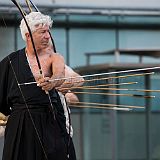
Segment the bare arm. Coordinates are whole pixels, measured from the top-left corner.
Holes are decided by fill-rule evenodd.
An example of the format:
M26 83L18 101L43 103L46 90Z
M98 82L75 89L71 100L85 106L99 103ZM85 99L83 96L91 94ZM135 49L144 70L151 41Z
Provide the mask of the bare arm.
M58 90L64 94L66 94L71 88L72 87L80 86L83 85L84 81L83 77L82 77L71 68L69 66L65 65L65 78L67 78L61 86L57 88Z
M65 77L65 65L64 58L59 54L53 54L52 57L52 74L53 72L51 79L61 79ZM58 87L65 81L63 80L57 80L59 81L54 81L54 87Z
M61 78L64 78L65 76L65 66L64 59L60 54L56 54L55 53L51 54L50 61L51 59L51 66L52 76L50 77L43 77L38 80L38 84L41 88L42 86L42 90L48 91L56 87L58 87L65 81ZM60 79L62 80L55 80L54 82L54 79ZM51 80L53 81L48 81Z
M72 93L73 92L69 92L65 94L65 99L66 97L67 104L71 104L75 102L79 102L79 100L76 94Z
M65 65L65 78L67 78L69 79L66 79L62 85L60 86L63 88L71 87L82 86L84 82L84 78L82 77L71 68L69 66Z

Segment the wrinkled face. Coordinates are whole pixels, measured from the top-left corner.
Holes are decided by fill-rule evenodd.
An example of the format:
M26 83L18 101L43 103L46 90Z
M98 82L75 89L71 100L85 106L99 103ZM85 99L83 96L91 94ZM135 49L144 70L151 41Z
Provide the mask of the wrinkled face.
M36 49L44 49L48 47L50 39L49 30L49 26L45 25L41 25L37 26L36 32L35 30L32 34L34 42ZM30 35L29 38L29 43L33 43L31 41Z

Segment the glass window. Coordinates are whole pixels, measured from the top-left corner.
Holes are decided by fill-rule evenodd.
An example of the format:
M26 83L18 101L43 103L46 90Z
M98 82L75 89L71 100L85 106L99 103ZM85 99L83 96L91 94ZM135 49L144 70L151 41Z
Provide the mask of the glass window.
M14 28L10 27L0 27L0 37L1 35L0 42L0 49L1 47L0 55L0 59L4 58L6 56L12 52L13 52L15 48L13 47L15 47L14 44L15 44L14 41L15 40L14 37Z

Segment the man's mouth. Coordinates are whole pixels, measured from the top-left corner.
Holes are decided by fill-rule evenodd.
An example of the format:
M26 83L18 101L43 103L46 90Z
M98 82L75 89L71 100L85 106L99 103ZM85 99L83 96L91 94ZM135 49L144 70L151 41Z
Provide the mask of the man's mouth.
M42 42L42 45L48 45L49 42L48 41L46 42Z

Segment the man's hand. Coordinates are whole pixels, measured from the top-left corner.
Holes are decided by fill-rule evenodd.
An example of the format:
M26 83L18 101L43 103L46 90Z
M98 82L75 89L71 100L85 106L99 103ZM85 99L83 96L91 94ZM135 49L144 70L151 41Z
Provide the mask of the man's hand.
M37 81L38 86L42 88L42 90L49 91L51 90L55 87L55 83L53 82L48 81L50 80L50 77L45 77L43 78L38 79L38 83Z
M2 113L0 111L0 126L5 126L7 122L8 118L8 116L6 116Z
M69 92L65 94L65 97L68 104L71 104L75 102L79 102L79 100L77 96L75 96L77 95L71 92Z
M61 92L61 93L65 95L67 93L69 93L67 92L71 89L70 88L74 87L73 79L71 78L69 78L65 80L63 84L59 87L56 88Z

